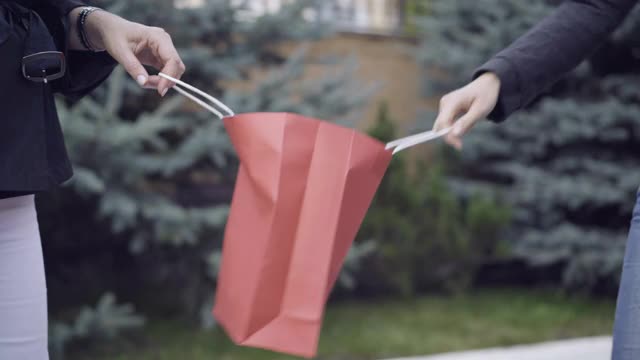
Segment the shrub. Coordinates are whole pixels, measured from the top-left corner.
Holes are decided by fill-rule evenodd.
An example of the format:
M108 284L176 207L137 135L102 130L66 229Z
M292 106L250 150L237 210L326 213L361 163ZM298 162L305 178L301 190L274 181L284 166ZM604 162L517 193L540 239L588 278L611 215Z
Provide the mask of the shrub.
M430 290L458 291L467 288L471 283L478 268L486 261L504 253L504 242L500 233L510 219L510 212L494 200L480 195L474 195L467 199L458 198L448 187L443 167L439 162L442 156L437 152L428 162L419 161L414 166L406 154L401 153L394 158L372 204L359 235L360 240L371 239L376 245L376 250L369 262L366 276L370 278L361 280L366 291L390 291L408 295L417 291ZM386 106L382 105L376 123L368 133L384 142L396 137L394 126L389 117Z

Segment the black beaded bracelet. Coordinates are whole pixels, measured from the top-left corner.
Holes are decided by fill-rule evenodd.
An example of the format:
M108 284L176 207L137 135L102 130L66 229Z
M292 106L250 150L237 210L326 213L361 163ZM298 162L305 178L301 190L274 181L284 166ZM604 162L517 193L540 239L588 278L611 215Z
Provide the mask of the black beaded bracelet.
M89 7L91 6L83 8L78 16L77 21L77 28L80 40L84 47L88 50L93 52L97 52L104 51L103 49L97 49L93 47L89 41L85 30L85 26L86 20L89 14L93 12L102 9L95 7Z

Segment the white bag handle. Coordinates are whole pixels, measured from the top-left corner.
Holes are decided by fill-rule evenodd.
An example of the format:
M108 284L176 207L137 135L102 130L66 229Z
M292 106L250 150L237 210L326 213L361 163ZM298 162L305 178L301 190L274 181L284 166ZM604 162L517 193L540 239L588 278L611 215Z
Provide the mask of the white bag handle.
M393 155L403 150L416 145L436 139L441 137L447 134L451 131L451 126L437 131L428 131L398 139L388 143L386 146L386 149L393 149Z
M162 77L175 83L176 84L173 88L181 94L197 103L206 109L214 114L219 118L222 119L227 116L234 116L235 114L232 110L219 100L208 94L187 83L160 72L158 75ZM227 115L223 115L223 113L213 107L202 100L187 92L185 89L192 91L200 95L211 102L216 105L227 113ZM181 88L183 87L186 89Z
M174 89L181 94L195 102L214 114L221 119L227 116L234 116L235 114L232 110L223 103L217 99L200 90L195 87L161 72L158 75L175 83ZM416 145L433 140L445 135L450 132L451 128L446 128L438 131L429 131L409 136L390 142L386 145L386 149L393 149L393 155L403 150ZM227 113L226 116L220 111L204 101L187 92L187 89L200 95L214 104Z

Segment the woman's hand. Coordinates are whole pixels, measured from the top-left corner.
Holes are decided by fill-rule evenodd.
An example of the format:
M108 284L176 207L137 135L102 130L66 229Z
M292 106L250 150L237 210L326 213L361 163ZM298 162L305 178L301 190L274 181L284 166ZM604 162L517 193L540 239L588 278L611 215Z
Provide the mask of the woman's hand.
M170 35L161 28L147 26L129 21L105 11L99 10L88 14L85 26L85 32L92 47L104 49L125 68L128 73L142 86L149 88L155 88L162 97L173 84L173 83L156 75L149 76L143 65L149 65L175 78L180 78L186 69L172 42ZM78 29L72 29L70 36L70 43L72 48L83 49L77 33ZM76 20L81 8L76 8L71 13L71 24L75 26Z
M483 74L469 84L442 97L440 101L439 113L434 125L434 130L438 130L449 127L453 127L453 130L446 136L445 140L459 150L463 147L461 137L480 120L486 117L493 109L496 105L500 89L500 79L493 73L488 72Z

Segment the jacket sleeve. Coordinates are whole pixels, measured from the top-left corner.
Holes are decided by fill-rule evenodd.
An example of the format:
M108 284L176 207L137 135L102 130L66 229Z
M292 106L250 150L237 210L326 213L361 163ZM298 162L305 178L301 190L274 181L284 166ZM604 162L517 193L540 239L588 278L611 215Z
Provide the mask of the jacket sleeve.
M70 27L77 24L69 24L68 13L76 7L87 5L83 2L74 0L41 0L36 10L48 27L59 50L65 53L67 64L67 69L64 77L51 83L54 91L61 93L73 100L77 100L90 92L103 82L111 73L117 63L107 52L96 53L85 51L70 50L68 44L68 36Z
M571 70L592 53L624 19L638 0L566 0L551 14L507 48L500 52L474 72L474 78L486 72L494 72L501 79L501 88L497 105L489 116L490 120L498 122L505 120L509 115L527 105L562 76Z

